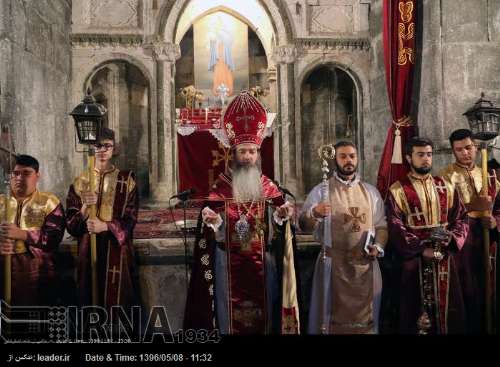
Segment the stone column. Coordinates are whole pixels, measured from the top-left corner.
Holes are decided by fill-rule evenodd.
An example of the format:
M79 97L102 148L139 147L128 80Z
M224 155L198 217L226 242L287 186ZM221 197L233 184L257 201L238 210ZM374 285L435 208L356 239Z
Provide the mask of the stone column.
M297 48L293 45L283 45L277 47L273 52L273 58L278 67L278 108L280 129L280 133L275 134L275 161L279 166L279 170L275 169L276 175L276 179L293 193L298 193L297 176L295 130L294 101L294 66L297 55Z
M175 129L174 89L175 61L180 58L180 45L169 43L155 37L151 39L145 44L144 48L150 52L156 61L157 75L157 130L155 136L156 140L156 144L152 143L152 149L158 148L158 160L156 165L158 181L155 185L151 185L152 198L157 202L167 201L177 191L177 181L176 177L177 167L177 148Z
M115 137L116 141L120 141L120 100L119 96L120 82L120 76L119 69L118 65L114 64L109 64L107 67L109 71L107 77L107 93L108 106L107 110L108 126L111 130L112 128L115 132Z

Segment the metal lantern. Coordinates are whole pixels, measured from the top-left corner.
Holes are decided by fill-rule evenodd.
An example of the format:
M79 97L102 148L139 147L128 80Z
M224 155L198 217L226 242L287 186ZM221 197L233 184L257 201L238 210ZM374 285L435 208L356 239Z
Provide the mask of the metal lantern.
M74 118L78 139L80 144L91 145L95 144L98 142L105 114L107 113L106 109L103 105L96 103L95 99L91 94L90 89L88 89L85 97L81 103L76 106L70 114Z
M481 98L476 103L463 114L467 117L470 127L474 135L474 138L479 140L486 141L494 138L499 134L500 116L500 108L494 106L494 105L491 101L484 99L484 93L481 93Z
M482 141L480 145L481 151L481 160L482 186L480 196L488 196L489 177L487 164L488 158L488 145L487 141L496 137L499 133L500 113L500 108L495 107L492 102L484 99L484 93L481 93L481 98L464 114L467 118L475 139ZM491 256L490 251L490 230L489 225L483 223L483 253L482 255L484 263L483 269L484 283L484 302L485 326L487 334L492 334L493 330L493 304L490 296L494 285L492 283L489 264ZM491 211L486 211L482 213L482 217L491 217Z

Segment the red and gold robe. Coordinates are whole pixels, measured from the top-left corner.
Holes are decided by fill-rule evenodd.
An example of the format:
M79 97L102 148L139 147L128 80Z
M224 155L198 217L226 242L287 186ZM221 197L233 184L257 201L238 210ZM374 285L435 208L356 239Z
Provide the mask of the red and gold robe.
M466 309L467 331L471 333L485 332L484 309L485 305L484 268L484 242L483 227L480 220L481 212L471 210L466 214L469 226L469 232L463 248L457 256L457 265L459 272ZM450 165L442 172L442 176L452 184L458 192L463 203L467 205L480 194L482 187L482 169L476 166L471 170L455 163ZM498 226L490 231L490 260L492 265L490 274L492 287L491 297L493 306L495 310L496 292L496 257L498 237L498 228L500 228L500 197L498 193L500 186L494 170L489 171L488 195L492 198L493 206L492 214Z
M132 240L133 230L137 221L138 203L138 197L134 174L129 171L122 171L114 168L103 172L94 169L94 177L98 193L97 210L97 217L102 221L106 222L109 230L96 235L97 244L98 305L108 308L115 305L120 305L126 308L139 304L138 276L136 267ZM85 173L75 179L69 190L67 201L67 228L69 233L78 238L78 277L79 299L81 305L91 305L91 299L90 236L87 229L86 220L80 212L82 206L81 193L89 190L88 175Z
M228 292L227 303L229 326L227 332L231 334L298 333L298 307L292 310L282 306L282 298L283 282L298 282L295 271L291 274L284 270L285 234L285 225L279 226L270 219L270 210L284 204L283 196L274 183L266 177L262 175L263 200L253 203L237 204L232 197L232 182L230 177L221 173L209 194L207 205L222 217L225 224L225 233L226 243L216 241L214 231L199 221L194 251L192 273L187 299L184 323L185 328L212 330L220 327L217 318L217 305L215 292L216 276L227 277ZM278 298L273 303L265 289L269 274L266 274L266 254L271 254L275 260L277 269L276 284ZM235 229L235 224L240 218L240 213L247 214L251 232L250 241L240 241ZM223 250L227 261L227 274L216 273L215 257L216 247ZM293 269L297 269L296 256L294 256ZM292 247L294 253L296 246L294 237ZM291 275L283 281L283 273Z
M28 232L26 241L16 241L15 254L11 256L12 266L12 305L19 306L51 305L56 303L54 292L56 288L56 273L54 267L53 253L57 248L63 237L65 226L63 209L58 198L54 194L36 191L23 201L17 201L14 196L10 197L7 222L14 223L20 228ZM5 218L5 205L4 195L0 195L0 217ZM2 258L0 265L2 279L4 262ZM3 298L3 280L0 285Z
M387 215L390 243L394 248L402 263L399 294L400 298L399 321L399 332L409 334L417 333L417 321L422 313L421 282L423 263L422 254L426 246L422 241L427 240L434 229L442 227L452 233L452 240L444 251L445 257L436 264L434 274L435 301L438 305L429 316L431 323L431 333L465 333L465 313L460 282L454 258L464 245L468 230L465 215L465 209L456 191L442 178L429 175L424 179L416 178L411 173L402 180L395 183L391 186L387 202Z

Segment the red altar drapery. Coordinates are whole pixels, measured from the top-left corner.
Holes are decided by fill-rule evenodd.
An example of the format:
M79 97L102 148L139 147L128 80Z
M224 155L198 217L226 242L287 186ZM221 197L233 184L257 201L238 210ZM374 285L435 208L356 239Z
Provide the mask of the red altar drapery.
M202 198L207 196L208 192L214 181L218 177L219 173L224 172L226 164L230 164L230 149L226 148L216 140L208 130L200 129L185 137L177 133L179 164L179 191L183 191L190 188L196 189L196 198ZM262 169L264 174L270 178L274 178L273 151L273 141L271 136L263 140L261 148L262 162Z
M408 139L416 133L410 117L413 78L416 56L416 44L415 40L417 16L417 0L384 0L383 9L383 39L387 89L393 120L388 132L378 172L377 186L383 197L386 197L388 189L392 183L398 180L408 172L408 166L404 157L403 147Z

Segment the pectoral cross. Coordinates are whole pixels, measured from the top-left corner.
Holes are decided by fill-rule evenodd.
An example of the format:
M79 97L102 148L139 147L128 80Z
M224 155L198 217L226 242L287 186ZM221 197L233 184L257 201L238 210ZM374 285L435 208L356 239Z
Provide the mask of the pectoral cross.
M347 224L352 221L353 222L351 228L350 232L354 233L355 232L359 232L361 229L359 223L366 223L366 214L364 213L359 214L359 207L349 207L349 210L350 214L348 213L344 213L344 224Z
M236 121L239 122L240 120L244 120L245 124L244 128L245 132L248 132L249 127L248 126L248 120L254 120L254 116L251 116L245 115L241 117L236 117Z
M241 239L237 236L237 242L241 243L240 244L240 251L242 252L246 252L251 251L251 244L253 237L253 233L251 233L247 238Z
M246 238L242 239L235 233L231 236L234 243L239 243L240 245L240 251L242 252L246 252L251 251L251 243L255 234L252 231L251 234Z
M125 189L127 187L128 181L124 180L125 179L121 179L116 182L120 185L120 193L123 193L123 189L125 185Z
M113 266L113 269L112 269L107 272L111 272L112 274L112 284L115 284L115 276L117 273L120 274L120 271L116 269L116 266Z
M436 185L436 189L442 193L446 192L447 188L446 185L445 185L441 183L438 184L440 185Z
M418 220L421 220L421 216L423 218L424 213L421 211L419 212L417 207L415 207L415 212L413 213L411 213L407 216L410 218L415 217L417 221Z

